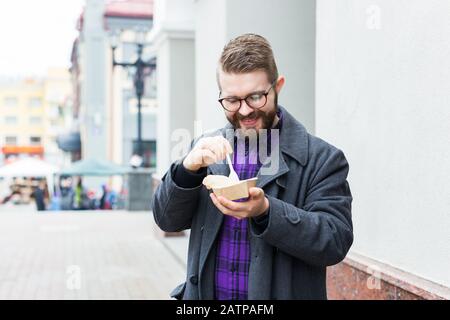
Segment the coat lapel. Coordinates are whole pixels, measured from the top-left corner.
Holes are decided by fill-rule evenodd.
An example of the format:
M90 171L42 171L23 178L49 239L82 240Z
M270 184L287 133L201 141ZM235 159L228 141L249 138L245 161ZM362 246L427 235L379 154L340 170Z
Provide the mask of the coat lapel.
M264 163L258 173L257 178L258 178L257 183L257 187L263 188L270 183L275 180L279 178L289 172L289 168L284 158L282 153L281 148L278 148L277 152L270 157L267 162ZM274 172L271 174L267 174L264 172L268 172L272 171ZM272 165L275 168L271 168Z
M272 262L273 256L273 247L267 244L263 239L259 238L253 237L251 232L249 231L252 258L249 271L248 292L248 298L251 300L264 300L271 299ZM268 159L272 159L263 164L262 168L258 173L257 187L265 189L265 192L269 194L267 186L275 180L278 186L270 187L270 195L276 197L280 187L285 187L284 178L289 171L289 168L282 154L281 148L273 149L272 157ZM264 174L264 167L267 168L274 164L274 161L277 168L269 170L270 171L274 170L275 174ZM274 158L275 156L279 159Z
M204 274L205 264L207 260L223 221L223 215L215 206L210 199L207 199L206 204L204 227L200 250L199 273L201 279ZM210 165L208 168L208 174L228 176L230 172L227 162L223 161ZM220 130L217 134L222 134L230 143L233 147L234 139L232 126L228 126ZM206 281L214 282L214 279L206 279ZM212 289L210 285L208 289Z
M205 265L207 259L222 224L223 219L223 215L215 206L210 199L207 199L206 202L204 227L200 250L200 255L199 272L200 278L202 278L203 272ZM225 164L216 163L208 167L208 174L220 175L224 175L228 176L229 170L228 166ZM213 279L206 279L209 280L213 281Z

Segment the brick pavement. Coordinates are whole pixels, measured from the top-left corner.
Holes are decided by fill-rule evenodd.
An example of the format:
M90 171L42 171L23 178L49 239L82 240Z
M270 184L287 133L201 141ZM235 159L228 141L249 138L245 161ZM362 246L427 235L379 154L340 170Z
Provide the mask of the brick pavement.
M151 213L115 212L108 211L100 212L59 212L39 213L28 210L10 210L0 207L0 299L169 299L168 293L185 278L185 247L188 239L164 239L160 241L153 232L154 224Z

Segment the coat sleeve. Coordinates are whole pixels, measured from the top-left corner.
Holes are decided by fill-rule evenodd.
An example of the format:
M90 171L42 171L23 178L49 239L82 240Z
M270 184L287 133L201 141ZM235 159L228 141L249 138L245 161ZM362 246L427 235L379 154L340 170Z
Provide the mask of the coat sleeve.
M317 266L326 266L333 265L344 259L353 241L353 231L351 217L351 207L352 197L348 183L346 179L349 168L343 152L335 148L331 148L314 162L314 171L308 187L304 208L300 208L271 196L267 196L270 205L269 210L269 220L266 227L262 228L254 222L250 224L253 235L261 238L273 246L288 254L304 261L309 264Z
M202 184L193 188L184 188L176 184L173 178L173 175L177 165L182 165L180 161L176 161L164 176L153 197L153 213L156 223L163 231L170 232L175 232L189 229L191 226L193 216L198 204L198 200Z
M162 179L154 194L152 204L152 209L155 221L161 230L168 232L176 232L185 230L191 228L192 220L195 211L198 205L198 200L202 186L201 182L198 186L192 187L183 187L177 184L175 177L177 167L182 166L183 158L173 163ZM200 137L191 141L189 152L190 152Z

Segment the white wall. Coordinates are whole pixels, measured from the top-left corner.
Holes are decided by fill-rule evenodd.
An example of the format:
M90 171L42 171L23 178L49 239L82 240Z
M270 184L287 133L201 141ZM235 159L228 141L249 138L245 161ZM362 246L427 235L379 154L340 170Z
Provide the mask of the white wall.
M164 28L179 28L181 25L188 29L191 29L193 24L194 10L194 6L193 4L195 0L154 0L154 16L153 27L157 30Z
M284 106L291 112L312 132L314 131L314 73L315 51L315 0L277 0L248 0L244 1L234 0L197 0L196 5L196 47L197 119L201 119L206 130L221 127L226 121L222 110L217 101L218 97L218 90L216 82L216 71L217 63L223 48L229 40L244 33L257 33L267 38L272 45L280 74L286 75L286 84L279 98L279 103Z
M181 141L173 140L172 135L179 129L188 130L192 137L193 131L195 103L194 94L195 90L194 71L195 66L194 62L194 44L192 39L172 39L164 41L159 45L157 59L158 62L157 75L158 116L157 121L157 168L158 174L162 176L167 170L170 164L175 160L172 156L173 147ZM186 144L189 145L189 138Z
M316 133L345 151L350 164L350 186L354 197L353 212L355 239L353 251L444 285L450 286L450 52L450 1L434 0L370 0L318 0L317 15Z
M154 28L147 39L153 43L157 57L157 97L158 103L157 126L157 174L160 178L168 169L171 163L176 160L173 154L174 147L181 143L172 135L180 129L189 131L188 138L185 144L187 147L193 135L193 130L195 115L195 56L194 33L194 0L155 0L155 15Z
M197 0L195 3L195 52L196 70L195 74L196 84L196 118L202 126L204 131L215 129L223 126L226 122L224 114L218 102L218 89L216 79L216 73L217 63L221 52L227 40L226 35L226 0L217 0L213 1L205 0Z

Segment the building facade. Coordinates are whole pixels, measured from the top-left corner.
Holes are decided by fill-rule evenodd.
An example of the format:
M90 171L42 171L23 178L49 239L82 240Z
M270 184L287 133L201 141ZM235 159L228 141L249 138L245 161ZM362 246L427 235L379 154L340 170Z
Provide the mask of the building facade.
M64 69L53 68L48 70L47 75L41 79L25 79L5 82L0 85L0 133L2 152L2 163L7 163L21 157L35 156L59 166L64 165L64 154L58 149L56 138L65 126L64 119L64 112L69 103L70 89L70 80L68 71Z
M72 79L74 99L73 116L81 142L81 149L80 158L86 159L91 158L108 160L117 164L128 165L131 157L136 151L137 127L137 101L133 84L133 78L134 70L117 67L113 67L112 53L113 37L116 43L116 59L125 62L133 62L136 58L136 48L138 31L142 29L148 31L152 28L153 13L152 0L107 1L99 0L87 1L84 10L79 19L79 37L75 40L72 52ZM146 79L146 89L142 103L142 120L143 128L142 133L146 166L156 166L156 106L154 82L150 71ZM119 190L121 183L121 178L115 178L113 185ZM99 185L98 179L89 178L88 183ZM149 59L150 55L144 50L144 59Z

